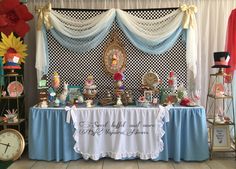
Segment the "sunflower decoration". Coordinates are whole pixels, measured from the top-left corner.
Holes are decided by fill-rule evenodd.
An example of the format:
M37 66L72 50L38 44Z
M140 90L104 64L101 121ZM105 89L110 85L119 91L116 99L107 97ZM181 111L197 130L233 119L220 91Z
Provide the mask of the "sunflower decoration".
M19 64L24 63L25 63L25 58L27 55L26 51L27 49L27 45L23 43L23 42L20 37L18 37L14 36L13 32L8 36L1 32L1 36L2 38L0 44L0 56L3 57L3 64L5 64L4 68L7 69L20 69L20 68Z

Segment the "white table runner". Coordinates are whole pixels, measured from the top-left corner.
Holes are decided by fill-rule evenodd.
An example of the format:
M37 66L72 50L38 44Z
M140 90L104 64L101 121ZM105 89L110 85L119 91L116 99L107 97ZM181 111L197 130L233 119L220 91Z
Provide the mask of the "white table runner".
M89 108L77 108L73 107L68 109L68 115L71 115L76 130L74 134L75 143L74 150L82 155L84 159L90 159L97 160L103 157L110 157L116 159L135 157L139 157L141 159L156 159L161 151L163 151L164 143L163 145L162 137L165 133L163 129L163 123L169 121L169 116L168 107L164 107L160 106L159 108L126 107L120 108L105 108L101 107Z

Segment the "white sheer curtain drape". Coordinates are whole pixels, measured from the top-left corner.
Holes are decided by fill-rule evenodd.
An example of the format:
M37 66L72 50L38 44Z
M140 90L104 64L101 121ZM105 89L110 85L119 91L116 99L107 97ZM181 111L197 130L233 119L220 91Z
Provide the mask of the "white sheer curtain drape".
M159 7L163 8L178 7L180 3L183 4L183 3L190 4L197 4L195 3L201 0L50 0L53 8L71 8L92 9L109 9L113 8L126 9L132 9L159 8ZM49 0L29 0L28 4L29 6L33 5L33 9L35 6L44 6L46 2L48 4Z
M213 52L219 51L223 51L225 46L225 41L227 25L228 18L232 9L236 8L236 0L168 0L119 0L121 1L113 0L51 0L52 6L54 8L70 8L93 9L109 9L113 8L126 9L158 8L178 7L180 5L179 3L195 4L198 8L197 18L198 32L198 62L197 66L198 72L197 77L198 81L197 88L201 90L201 101L202 105L205 105L207 92L209 73L216 71L211 68L213 64ZM31 32L27 35L26 42L29 47L29 52L30 56L27 58L25 68L25 89L28 94L26 97L26 102L28 107L34 105L36 102L36 90L32 92L32 85L34 90L36 87L36 72L34 67L35 61L35 28L36 14L35 19L30 22L31 26ZM35 13L35 7L40 7L44 5L50 1L46 0L29 0L27 5L29 9L32 13Z
M198 29L199 36L198 43L198 79L199 77L198 84L201 90L202 100L203 105L205 105L208 83L209 73L214 73L219 70L213 69L210 67L214 64L213 57L213 52L220 51L224 51L225 47L226 34L227 26L228 19L232 9L236 8L236 0L200 0L200 2L198 5L198 9L199 9L197 17Z

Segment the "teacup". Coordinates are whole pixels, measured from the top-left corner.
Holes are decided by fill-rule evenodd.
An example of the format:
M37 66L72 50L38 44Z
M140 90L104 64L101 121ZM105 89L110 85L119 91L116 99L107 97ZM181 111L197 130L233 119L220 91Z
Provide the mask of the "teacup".
M93 100L86 100L86 107L92 107Z

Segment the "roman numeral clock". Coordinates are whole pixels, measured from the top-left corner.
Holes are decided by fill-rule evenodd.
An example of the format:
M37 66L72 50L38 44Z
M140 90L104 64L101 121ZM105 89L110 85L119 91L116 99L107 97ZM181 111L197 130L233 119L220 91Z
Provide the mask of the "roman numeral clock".
M158 74L154 72L151 70L147 72L143 75L142 80L142 84L141 89L142 91L149 90L153 92L153 93L157 93L159 92L158 87L158 86L160 82L160 80Z

